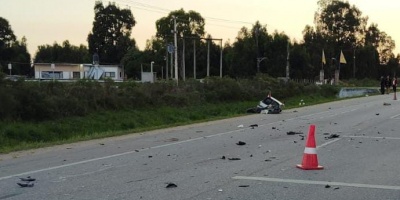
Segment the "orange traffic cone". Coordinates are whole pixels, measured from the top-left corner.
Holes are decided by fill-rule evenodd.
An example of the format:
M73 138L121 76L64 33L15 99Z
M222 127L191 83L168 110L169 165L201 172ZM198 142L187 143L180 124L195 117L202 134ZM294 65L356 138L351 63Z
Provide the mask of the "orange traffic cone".
M323 166L318 165L318 161L316 149L315 132L315 125L310 125L309 132L308 137L307 135L306 146L304 152L302 163L297 165L298 168L306 170L318 170L323 169Z

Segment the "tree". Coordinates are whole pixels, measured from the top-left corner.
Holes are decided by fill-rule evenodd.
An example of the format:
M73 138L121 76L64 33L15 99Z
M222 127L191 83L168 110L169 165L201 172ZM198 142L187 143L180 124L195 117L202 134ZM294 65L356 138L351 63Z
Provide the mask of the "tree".
M173 44L174 44L174 36L173 32L174 28L174 20L176 20L177 47L178 53L179 76L183 77L193 73L192 67L186 67L192 65L192 62L189 62L189 60L193 61L193 41L197 42L196 47L196 51L200 54L204 47L205 41L200 39L203 38L205 34L204 28L205 24L205 20L200 14L196 12L191 10L186 12L182 9L176 10L169 13L168 16L162 18L156 21L156 30L157 28L156 36L159 45L154 47L158 47L161 49L152 49L157 51L160 55L167 57L167 46ZM195 59L200 63L204 63L207 61L202 59L201 55ZM201 66L197 66L199 70ZM186 70L183 70L184 65ZM183 48L185 51L183 54ZM183 74L185 71L185 75Z
M32 71L30 67L30 55L27 50L27 40L24 36L19 42L14 34L12 29L7 20L1 17L0 18L0 70L7 73L8 71L8 64L12 64L12 74L23 75L31 75Z
M42 45L38 47L38 50L34 59L36 63L48 63L57 62L62 63L60 62L69 63L91 63L92 59L86 46L82 45L78 46L71 45L67 39L66 41L64 41L62 45L59 45L56 41L52 46L48 45Z
M31 57L27 49L27 40L24 36L21 41L16 41L12 44L11 48L13 53L12 59L11 60L13 65L12 68L13 74L24 75L29 77L34 75L34 69L33 71L30 61L31 63Z
M12 43L16 41L16 36L15 36L11 27L9 24L8 20L4 19L5 18L0 17L0 49L2 49L6 47L10 47Z
M330 41L334 43L340 48L349 48L356 47L362 39L356 36L362 35L366 25L367 19L368 18L362 17L362 12L356 7L354 5L352 6L347 2L337 1L339 0L334 0L323 9L319 17L315 18L316 22L317 30L332 40Z
M268 34L267 27L266 25L262 25L257 21L250 30L245 27L242 28L232 46L227 58L232 60L225 61L229 64L229 72L232 77L247 77L256 75L259 72L268 74L274 77L281 77L285 76L287 55L287 46L290 45L289 37L285 33L280 33L276 30L272 35Z
M88 36L89 51L91 55L92 54L97 52L100 58L100 62L105 63L120 63L121 60L128 51L129 49L134 48L136 44L134 40L130 39L131 33L131 29L135 26L136 22L133 15L129 9L121 9L117 7L114 3L110 3L107 7L104 7L101 1L97 1L94 8L95 14L92 31Z
M176 28L178 37L195 37L199 38L204 36L205 32L204 30L205 22L204 18L200 14L196 12L191 10L188 12L186 12L182 9L170 12L168 16L160 19L156 21L156 27L157 31L156 33L156 37L168 41L172 41L173 35L172 31L174 30L174 18L176 18Z
M390 58L394 56L392 52L394 48L394 41L383 32L379 30L377 24L372 24L367 28L368 17L362 16L362 12L355 6L339 0L318 0L319 8L315 16L315 30L308 25L303 33L304 44L311 57L311 65L318 66L321 61L321 57L316 55L321 55L322 48L324 50L328 63L334 66L330 66L330 72L335 68L334 63L328 61L332 58L339 59L340 52L342 51L347 59L347 65L341 68L341 78L348 78L353 77L353 66L356 66L356 78L375 77L378 71L379 63L386 63ZM357 59L348 59L353 57Z

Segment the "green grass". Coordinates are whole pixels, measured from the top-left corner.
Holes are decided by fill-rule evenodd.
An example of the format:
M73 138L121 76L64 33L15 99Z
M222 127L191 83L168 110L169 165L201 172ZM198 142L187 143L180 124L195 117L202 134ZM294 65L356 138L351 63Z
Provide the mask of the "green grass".
M255 106L257 102L241 102L237 103L211 104L192 107L188 107L176 108L166 107L142 110L128 110L112 112L101 112L83 117L73 117L56 120L37 123L31 122L0 122L0 153L5 153L19 150L23 150L60 144L114 136L176 126L226 118L244 115L247 108Z

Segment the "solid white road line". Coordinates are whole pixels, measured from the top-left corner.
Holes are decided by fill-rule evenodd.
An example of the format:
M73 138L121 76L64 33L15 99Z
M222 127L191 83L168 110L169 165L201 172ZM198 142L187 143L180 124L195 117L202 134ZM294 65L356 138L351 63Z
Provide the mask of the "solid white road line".
M272 178L260 177L254 177L240 176L236 176L231 178L233 178L234 179L243 180L247 180L264 181L269 182L290 183L300 184L319 185L323 185L338 186L351 187L364 188L379 189L396 190L400 190L400 186L380 185L365 184L351 183L338 182L320 181L305 180L287 179Z
M366 136L342 136L345 138L358 138L373 139L383 139L396 140L400 140L400 138L398 137L382 137Z

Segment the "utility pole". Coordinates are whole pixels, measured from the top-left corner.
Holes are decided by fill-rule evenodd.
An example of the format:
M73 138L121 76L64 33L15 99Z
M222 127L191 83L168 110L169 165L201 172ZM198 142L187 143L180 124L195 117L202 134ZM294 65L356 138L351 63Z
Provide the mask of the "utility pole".
M10 63L9 62L8 66L10 77L12 73L11 74L12 64Z
M178 85L178 54L177 37L177 31L176 20L176 16L173 16L174 22L174 43L175 49L174 47L175 53L175 78Z
M211 76L210 75L210 41L211 40L207 39L208 50L207 51L207 77Z
M193 50L194 48L193 52L193 56L194 58L193 63L193 67L194 79L196 79L196 40L193 40Z
M53 72L53 82L55 82L55 77L54 73L55 65L53 62L51 65L51 68Z
M255 31L256 39L256 47L257 63L257 73L261 72L260 71L260 68L259 63L263 60L260 60L259 51L259 46L258 42L259 44L258 40L259 32L259 27L256 27Z
M289 76L289 63L290 65L289 60L290 55L289 46L289 41L287 44L287 57L286 72L286 80L288 81L290 77Z
M353 78L355 78L355 74L356 66L355 64L356 60L355 51L355 47L353 50Z
M166 41L166 52L165 59L166 63L164 64L166 64L166 68L165 72L166 74L165 79L168 80L168 61L169 47Z
M221 48L220 53L220 78L222 78L222 56L223 52L222 39L220 41Z
M182 76L184 82L185 80L185 66L186 68L185 63L185 40L186 39L182 38L183 43L182 58Z

